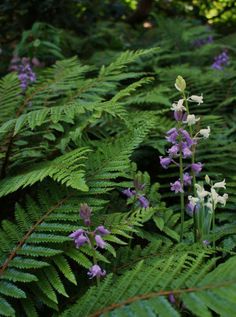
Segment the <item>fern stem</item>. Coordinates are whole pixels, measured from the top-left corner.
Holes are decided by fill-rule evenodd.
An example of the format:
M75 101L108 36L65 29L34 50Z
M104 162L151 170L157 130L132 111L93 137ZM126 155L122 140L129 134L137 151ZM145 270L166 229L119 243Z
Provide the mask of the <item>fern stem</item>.
M61 206L69 197L69 194L68 196L64 198L58 202L53 206L33 225L19 242L15 248L10 254L6 260L0 268L0 276L3 275L3 274L8 267L11 261L17 254L17 253L25 243L30 236L43 221L57 208Z

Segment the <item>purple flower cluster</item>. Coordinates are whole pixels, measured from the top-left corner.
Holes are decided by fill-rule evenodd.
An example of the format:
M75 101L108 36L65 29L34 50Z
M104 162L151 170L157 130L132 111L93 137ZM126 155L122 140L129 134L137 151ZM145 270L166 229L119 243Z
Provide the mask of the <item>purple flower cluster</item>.
M100 225L92 232L84 230L85 229L79 229L70 234L69 237L74 239L75 244L78 249L80 247L87 243L91 245L91 241L90 237L94 237L95 243L96 243L96 247L105 248L106 243L105 242L101 237L110 233L104 226Z
M149 202L147 198L140 192L143 191L145 187L145 184L141 184L138 180L139 179L135 179L134 181L134 185L135 189L133 190L129 189L131 188L125 189L121 192L128 198L130 198L134 197L136 201L138 201L139 204L141 208L145 208L145 209L149 207Z
M226 50L224 50L224 51L215 57L214 62L211 66L213 69L219 70L223 70L224 66L228 64L229 60L229 57Z
M94 231L79 229L70 234L69 237L73 239L75 244L76 248L80 248L82 246L87 243L91 248L99 248L104 249L106 245L106 244L102 237L106 235L110 234L110 231L106 229L103 225L99 225ZM81 204L80 212L80 216L83 220L86 226L90 226L91 224L91 214L92 212L90 207L86 204ZM90 278L103 276L107 273L98 266L100 265L94 264L90 269L88 273L89 276L90 274Z
M206 38L203 38L194 40L192 44L196 47L199 48L207 44L209 44L213 43L213 37L214 36L210 35Z
M36 81L36 75L33 71L32 68L33 66L38 67L41 65L37 58L33 58L31 61L30 58L22 57L24 58L19 58L18 56L14 56L11 61L11 63L9 69L10 71L14 71L17 72L19 80L20 80L22 90L25 91L30 84Z
M173 128L166 132L166 139L171 145L167 151L168 155L167 157L160 156L160 163L163 168L167 169L171 163L173 163L178 166L180 165L174 160L181 155L183 159L189 159L192 155L192 147L197 144L197 139L191 137L187 130L180 128ZM176 193L183 193L184 191L183 186L187 186L191 185L192 181L192 176L186 171L183 176L183 185L179 179L172 183L170 183L171 187L170 189ZM197 163L193 163L188 165L184 170L189 169L196 174L199 174L202 169L203 164L199 162ZM182 111L177 111L182 114L178 116L178 121L176 118L176 114L174 117L178 122L181 115L183 122L186 116Z

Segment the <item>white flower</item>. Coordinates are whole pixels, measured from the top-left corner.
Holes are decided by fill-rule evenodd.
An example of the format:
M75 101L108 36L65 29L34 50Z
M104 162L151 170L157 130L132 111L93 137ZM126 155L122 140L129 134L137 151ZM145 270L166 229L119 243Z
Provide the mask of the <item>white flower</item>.
M213 186L213 188L222 188L226 189L225 184L226 186L225 178L223 181L215 183Z
M225 193L223 196L218 195L218 202L224 206L226 205L226 201L228 198L228 194Z
M200 200L204 200L204 198L210 194L208 191L205 191L204 187L198 184L195 184L195 186L197 190L197 194L200 199Z
M199 132L199 134L203 136L203 138L207 139L208 137L209 139L210 131L211 131L209 126L205 129L201 129Z
M194 207L195 207L198 202L199 202L199 198L194 197L190 196L188 196L189 203L190 201Z
M190 113L187 117L186 121L183 121L183 123L186 123L190 126L196 124L196 122L200 120L200 118L196 118L194 114L191 115Z
M180 99L177 103L178 104L174 103L172 105L171 110L176 111L182 111L187 109L183 106L184 99Z
M193 102L197 102L199 106L202 102L203 104L203 96L201 93L201 96L193 95L188 98L188 100Z
M218 202L219 195L214 188L211 188L211 199L214 204L214 206L215 208Z

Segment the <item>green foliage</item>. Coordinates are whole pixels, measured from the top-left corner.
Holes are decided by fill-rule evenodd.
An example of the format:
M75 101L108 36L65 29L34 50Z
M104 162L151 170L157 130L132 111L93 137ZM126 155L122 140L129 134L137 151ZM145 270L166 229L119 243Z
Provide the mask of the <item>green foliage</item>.
M233 305L235 294L235 273L233 269L236 259L234 257L219 266L209 273L215 265L216 260L205 260L209 255L207 251L194 249L192 246L188 249L179 246L176 250L171 250L171 254L161 254L159 248L159 256L154 258L138 262L133 269L129 269L118 279L111 275L106 278L100 288L94 287L90 288L85 295L81 298L71 307L59 316L66 317L77 315L78 316L123 316L127 315L136 316L144 316L148 314L161 314L161 316L179 316L178 307L181 301L185 306L182 311L187 309L197 316L212 316L211 311L225 316L235 314L235 305ZM175 302L173 305L168 301L167 295L175 295Z
M236 150L234 105L236 91L235 64L232 58L236 44L233 36L222 39L206 28L189 20L165 19L153 15L153 23L159 26L145 31L138 37L140 30L128 28L129 40L126 36L120 37L117 45L108 46L111 36L110 22L97 24L97 33L86 41L79 37L82 58L87 59L82 62L76 57L58 61L52 66L39 71L35 83L22 93L16 74L10 74L0 79L0 95L2 114L0 124L0 166L1 170L0 191L2 206L0 237L0 316L40 316L44 314L56 316L169 316L212 316L216 314L223 316L235 316L235 284L235 216L236 188L235 167ZM174 81L179 74L187 81L187 92L203 93L205 104L191 108L201 119L201 127L211 126L212 136L200 145L196 160L205 163L204 170L212 179L226 179L230 202L216 214L217 222L216 230L209 235L208 240L217 239L217 249L193 244L192 229L192 219L186 215L184 230L185 243L179 244L180 228L180 215L178 202L169 189L169 183L178 176L175 169L161 170L157 156L165 154L165 132L174 125L169 113L170 104L178 98L174 88ZM92 230L102 224L112 233L104 237L107 248L94 250L96 259L109 275L97 286L87 278L87 271L94 263L94 255L91 248L86 244L77 249L68 235L79 228L85 228L79 213L80 203L87 203L92 209ZM134 188L133 180L137 177L145 185L143 192L150 202L150 208L143 209L136 199L128 199L121 193L124 188ZM223 48L227 48L230 56L230 64L221 72L210 69L215 57ZM30 41L30 32L24 33L24 39L19 46L22 50L31 48L37 35L42 40L45 30L41 33L35 29L34 40ZM201 47L194 47L193 40L197 38L206 38L210 35L215 36L215 42ZM93 44L101 41L100 50L89 52L88 47ZM58 35L51 32L59 48L51 47L61 54ZM141 44L148 49L123 51L124 47L138 48ZM114 32L119 35L124 23L118 23ZM175 303L171 304L168 295L174 295Z

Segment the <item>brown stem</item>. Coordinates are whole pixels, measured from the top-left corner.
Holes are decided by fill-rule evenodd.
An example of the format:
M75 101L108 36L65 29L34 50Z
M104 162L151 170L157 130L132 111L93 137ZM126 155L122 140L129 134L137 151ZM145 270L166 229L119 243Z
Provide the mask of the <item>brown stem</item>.
M166 291L152 292L147 294L143 294L132 297L122 302L118 303L111 304L111 305L101 309L93 314L89 315L89 317L98 317L117 308L119 308L123 306L128 305L140 300L145 300L160 296L166 296L171 294L176 295L182 294L185 293L197 292L216 288L225 287L235 283L236 281L232 279L232 281L225 282L220 284L211 285L207 285L202 287L195 287L183 289L171 290Z
M21 248L29 237L42 222L48 217L50 213L63 204L69 197L69 195L58 202L53 206L36 222L28 231L19 242L14 250L10 253L8 257L4 263L0 268L0 277L8 267L8 266L10 262L17 254L17 253Z

